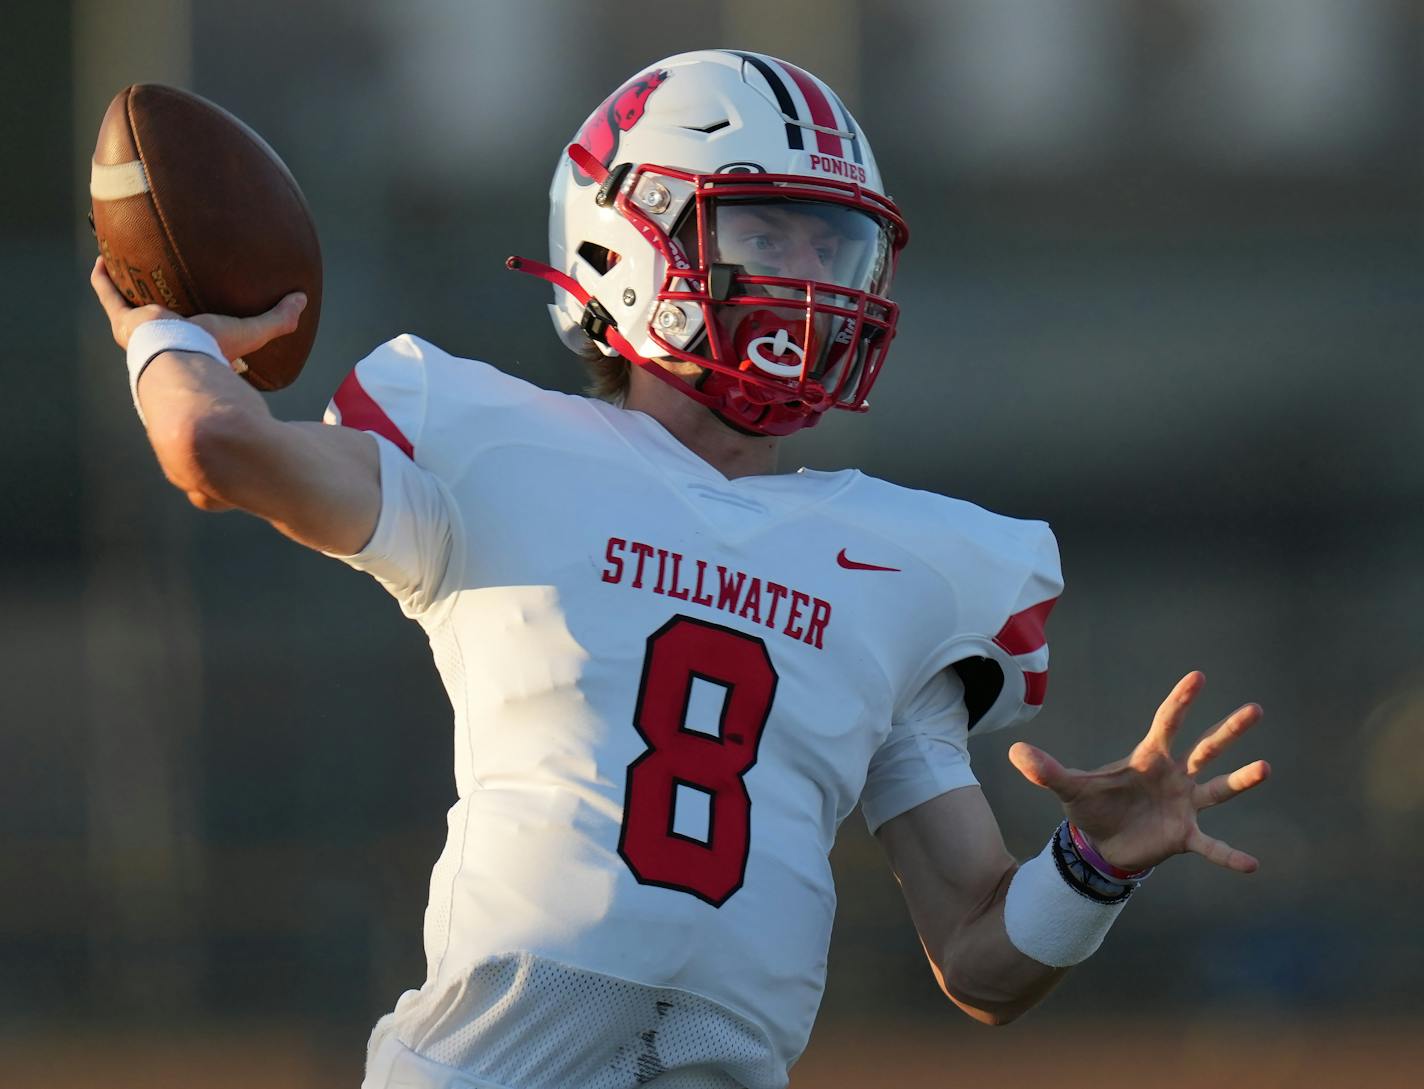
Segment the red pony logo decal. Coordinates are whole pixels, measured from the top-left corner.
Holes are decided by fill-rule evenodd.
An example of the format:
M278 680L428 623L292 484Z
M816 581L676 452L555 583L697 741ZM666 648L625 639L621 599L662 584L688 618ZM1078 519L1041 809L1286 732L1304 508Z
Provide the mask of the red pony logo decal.
M586 122L575 138L575 142L581 145L605 166L611 166L620 141L620 133L631 130L641 119L645 111L647 101L653 92L667 80L669 73L665 70L655 70L637 77L613 93ZM574 168L578 184L589 184L593 179L575 164Z

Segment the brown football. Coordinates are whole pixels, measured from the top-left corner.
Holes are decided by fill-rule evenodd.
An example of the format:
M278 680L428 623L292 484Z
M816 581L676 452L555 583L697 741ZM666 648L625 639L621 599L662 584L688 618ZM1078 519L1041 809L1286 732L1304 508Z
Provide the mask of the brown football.
M273 341L233 366L257 389L276 390L295 380L313 347L321 309L322 265L316 230L303 194L283 162L261 137L228 112L192 93L159 84L134 84L113 98L100 126L90 177L93 225L109 275L128 300L137 305L157 303L184 316L208 313L246 317L263 313L291 291L303 291L309 298L296 331Z

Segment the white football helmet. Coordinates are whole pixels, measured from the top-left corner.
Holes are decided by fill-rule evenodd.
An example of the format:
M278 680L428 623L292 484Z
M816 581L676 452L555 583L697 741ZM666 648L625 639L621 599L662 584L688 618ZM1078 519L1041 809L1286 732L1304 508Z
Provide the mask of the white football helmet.
M787 62L748 52L704 49L667 58L619 88L588 118L557 165L551 187L550 265L512 257L509 266L546 278L560 289L550 310L562 340L577 350L591 340L607 355L622 355L715 411L724 421L746 432L781 435L815 424L828 407L862 411L895 332L898 309L886 295L908 229L883 187L872 152L857 123L827 84ZM684 380L652 361L662 358L689 361L703 368L699 378Z

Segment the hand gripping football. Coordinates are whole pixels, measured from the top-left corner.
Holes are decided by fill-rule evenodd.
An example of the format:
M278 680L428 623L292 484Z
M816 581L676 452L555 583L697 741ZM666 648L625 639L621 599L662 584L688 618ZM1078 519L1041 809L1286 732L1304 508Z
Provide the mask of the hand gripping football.
M320 315L322 268L318 239L307 203L289 170L261 137L226 111L191 93L158 84L136 84L121 91L111 102L100 126L91 173L92 222L109 276L133 305L156 303L186 317L203 312L249 318L266 311L291 291L304 291L308 300L296 330L271 342L233 366L261 391L283 388L296 379L312 348Z

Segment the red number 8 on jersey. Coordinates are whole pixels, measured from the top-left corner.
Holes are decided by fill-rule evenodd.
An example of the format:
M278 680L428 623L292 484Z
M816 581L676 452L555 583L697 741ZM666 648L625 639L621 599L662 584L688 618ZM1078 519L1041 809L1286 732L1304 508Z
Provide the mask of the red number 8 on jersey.
M633 724L649 748L629 765L619 852L639 882L685 891L719 908L742 885L750 847L751 801L743 777L753 765L779 680L762 639L726 627L678 615L649 637ZM717 737L687 727L686 718L696 678L726 688ZM704 842L674 831L674 819L679 784L709 794L708 840Z

